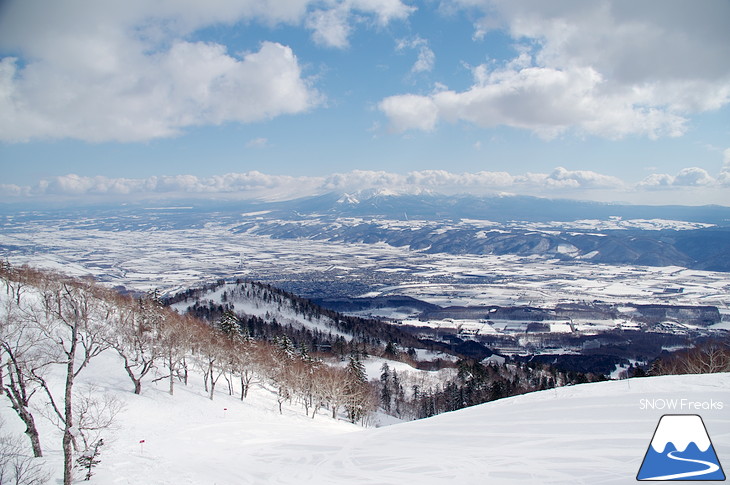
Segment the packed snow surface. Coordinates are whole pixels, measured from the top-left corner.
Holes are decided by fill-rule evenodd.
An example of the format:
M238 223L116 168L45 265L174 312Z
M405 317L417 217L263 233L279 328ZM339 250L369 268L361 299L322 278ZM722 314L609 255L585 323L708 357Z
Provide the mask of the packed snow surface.
M721 462L730 463L730 374L646 378L566 387L505 399L423 420L378 428L366 428L330 418L325 411L312 420L295 404L285 405L280 416L273 391L256 387L245 401L228 395L225 383L219 386L214 401L208 400L197 377L187 387L179 384L173 397L166 392L166 384L145 383L142 395L136 396L113 354L105 353L82 374L82 382L95 384L99 391L118 397L126 406L116 421L116 429L104 433L105 444L91 484L315 484L455 484L569 483L612 484L632 483L662 414L701 414ZM44 420L41 424L47 463L55 472L52 480L60 478L60 437ZM23 429L4 398L0 410L7 430L21 434Z

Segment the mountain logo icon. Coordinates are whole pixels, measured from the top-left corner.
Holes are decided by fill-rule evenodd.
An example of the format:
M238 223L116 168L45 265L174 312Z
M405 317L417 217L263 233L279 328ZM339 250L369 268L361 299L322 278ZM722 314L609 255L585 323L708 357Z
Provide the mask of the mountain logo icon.
M702 419L699 415L665 415L661 417L636 478L640 481L659 481L682 480L705 481L724 481L726 478Z

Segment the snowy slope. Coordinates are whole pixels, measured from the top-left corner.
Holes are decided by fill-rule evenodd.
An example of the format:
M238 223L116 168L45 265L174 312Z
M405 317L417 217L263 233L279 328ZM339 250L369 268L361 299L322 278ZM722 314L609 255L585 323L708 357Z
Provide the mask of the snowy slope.
M730 464L730 374L716 375L665 377L582 385L515 397L419 421L327 439L317 443L278 443L256 452L246 460L253 465L267 462L278 463L268 483L371 483L394 484L409 483L561 483L619 484L633 483L660 416L665 413L698 413L703 417L720 460ZM665 403L653 399L678 399L676 410L645 409L648 402ZM722 402L724 409L702 410L702 406ZM701 403L699 410L688 402Z
M175 396L168 396L165 384L146 382L141 397L130 393L130 384L112 353L106 353L81 375L84 382L94 382L102 392L117 396L126 405L116 422L118 429L105 435L106 444L91 484L324 484L376 483L380 484L523 483L633 483L660 416L667 413L701 414L722 464L730 467L730 374L661 377L574 386L515 397L423 420L370 430L328 418L324 412L315 419L307 418L298 406L286 406L280 416L273 393L256 387L245 402L229 396L222 384L213 402L206 398L196 375L188 387L178 386ZM60 474L60 436L42 423L48 465ZM23 429L3 398L0 410L8 430L20 433ZM677 409L647 409L648 404L662 405L676 398ZM725 409L702 409L702 405L718 407L720 401Z
M170 305L180 313L185 313L191 304L211 302L216 305L227 304L239 315L247 315L263 318L267 321L275 320L283 325L291 325L296 328L304 328L344 337L347 341L352 340L353 336L345 332L340 331L335 328L332 319L326 316L305 315L295 310L296 302L284 296L265 289L261 285L250 282L233 283L229 282L208 291L203 291L195 299L189 299ZM272 299L265 299L264 294L270 295L274 293Z

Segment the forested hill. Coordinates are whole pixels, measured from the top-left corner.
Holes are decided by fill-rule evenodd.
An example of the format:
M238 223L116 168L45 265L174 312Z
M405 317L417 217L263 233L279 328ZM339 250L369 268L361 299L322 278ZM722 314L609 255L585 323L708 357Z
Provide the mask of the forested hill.
M347 316L320 306L308 300L267 284L249 281L227 282L220 280L214 283L179 293L166 299L165 303L182 313L189 313L217 325L234 315L242 331L253 338L270 341L277 337L287 336L296 347L347 355L355 351L377 352L394 347L405 350L425 347L418 339L393 326L378 320Z

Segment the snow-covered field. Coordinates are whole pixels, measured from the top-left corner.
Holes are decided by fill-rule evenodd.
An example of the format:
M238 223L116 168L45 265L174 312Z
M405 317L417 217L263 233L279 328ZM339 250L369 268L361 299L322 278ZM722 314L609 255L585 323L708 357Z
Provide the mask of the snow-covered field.
M81 382L95 384L99 390L124 402L124 408L116 420L116 429L103 434L106 442L91 484L276 484L352 484L555 483L616 484L633 483L658 421L663 414L701 414L721 463L730 464L730 374L657 377L573 386L510 398L431 418L379 428L365 428L329 418L324 411L312 421L297 405L285 406L281 416L273 393L257 387L245 401L229 396L223 384L212 401L207 398L196 376L188 387L179 385L174 396L168 396L165 384L144 383L142 396L134 395L114 353L101 355L81 375ZM48 467L54 470L52 484L60 477L60 435L40 420ZM5 422L3 432L21 433L23 428L3 397L0 413Z
M12 230L0 233L0 257L16 264L26 263L78 275L91 275L106 283L141 290L156 288L172 292L219 278L246 278L314 291L317 297L326 297L329 290L348 295L406 295L441 305L526 305L550 307L558 302L593 301L713 305L724 310L730 308L730 273L692 270L680 267L659 267L598 264L578 261L564 262L544 257L477 255L430 254L384 244L351 244L302 239L276 239L231 231L232 226L216 223L193 229L127 230L110 231L91 228L74 228L74 223L61 221L56 223L19 223ZM664 292L681 288L682 292Z

